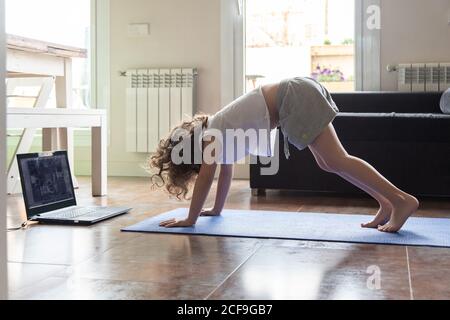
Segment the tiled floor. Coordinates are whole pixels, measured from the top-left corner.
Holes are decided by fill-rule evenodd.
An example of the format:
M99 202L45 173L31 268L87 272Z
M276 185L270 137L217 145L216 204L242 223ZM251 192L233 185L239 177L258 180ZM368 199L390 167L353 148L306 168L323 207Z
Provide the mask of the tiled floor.
M190 205L167 197L164 192L151 190L147 179L135 178L111 178L109 182L109 197L93 199L90 195L90 180L80 177L80 188L77 192L79 205L129 205L135 207L131 213L90 227L70 227L34 225L25 230L8 233L10 299L17 299L406 299L450 299L450 249L419 248L396 246L367 245L293 241L245 239L121 233L120 228L172 209ZM369 199L306 197L295 193L270 191L266 197L252 197L247 181L237 181L233 183L226 208L242 209L372 214L376 213L376 203ZM418 215L430 217L450 217L450 202L424 200ZM15 226L26 218L21 196L10 196L8 200L8 225ZM207 201L212 204L213 196Z

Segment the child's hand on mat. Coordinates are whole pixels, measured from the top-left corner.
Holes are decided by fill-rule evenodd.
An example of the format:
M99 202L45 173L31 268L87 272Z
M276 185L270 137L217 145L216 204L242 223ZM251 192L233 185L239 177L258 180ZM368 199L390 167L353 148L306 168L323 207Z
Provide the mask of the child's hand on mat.
M213 208L209 209L203 209L200 214L200 216L208 217L209 216L220 216L221 214L221 213Z
M191 227L195 225L195 223L193 223L187 220L181 220L171 219L162 222L158 225L161 227L169 228L184 227Z

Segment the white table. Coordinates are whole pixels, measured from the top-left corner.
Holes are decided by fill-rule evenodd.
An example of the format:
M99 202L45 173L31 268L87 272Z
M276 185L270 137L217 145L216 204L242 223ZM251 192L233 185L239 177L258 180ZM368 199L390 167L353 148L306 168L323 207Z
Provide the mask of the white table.
M103 111L93 110L80 110L72 109L73 105L72 69L72 58L87 58L87 50L13 35L7 35L7 78L12 79L35 78L48 77L46 82L42 87L40 95L36 100L34 108L30 109L16 108L7 108L8 122L8 128L25 128L15 153L24 153L28 152L37 128L42 128L43 151L62 150L67 150L70 166L74 174L74 155L73 128L84 127L93 127L92 173L93 195L101 196L106 194L106 142L104 135L106 124L106 115ZM18 175L17 162L13 160L8 171L8 193L14 193L18 184ZM45 109L52 88L55 87L56 99L58 109ZM74 177L74 185L77 186L77 182Z
M92 192L93 196L103 196L107 194L107 119L105 110L81 109L45 108L41 109L15 108L8 108L7 113L7 124L8 128L42 128L55 129L63 127L66 128L91 128L92 136L92 152L91 156L92 160Z

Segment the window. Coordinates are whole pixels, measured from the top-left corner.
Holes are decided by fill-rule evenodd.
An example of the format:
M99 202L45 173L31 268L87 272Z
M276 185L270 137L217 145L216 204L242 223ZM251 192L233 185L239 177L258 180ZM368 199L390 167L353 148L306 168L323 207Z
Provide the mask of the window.
M245 43L244 47L245 67L245 90L249 91L262 84L274 82L287 78L298 76L308 76L316 79L327 87L331 92L355 91L355 0L245 0Z
M90 38L91 0L6 0L6 33L15 35L58 44L86 49L90 52ZM78 58L72 60L73 88L73 107L90 106L90 66L89 59ZM53 94L49 104L56 104Z

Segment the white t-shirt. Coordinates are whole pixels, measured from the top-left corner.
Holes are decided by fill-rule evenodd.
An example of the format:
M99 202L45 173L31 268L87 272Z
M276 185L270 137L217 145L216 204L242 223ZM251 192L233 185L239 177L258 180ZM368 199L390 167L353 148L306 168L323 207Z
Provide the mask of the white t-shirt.
M203 135L204 139L207 137L214 137L219 146L215 149L214 161L219 164L231 164L241 160L250 154L257 156L269 157L273 156L273 152L275 141L276 130L271 130L270 121L270 114L261 87L259 87L235 100L213 116L209 118L207 127Z

